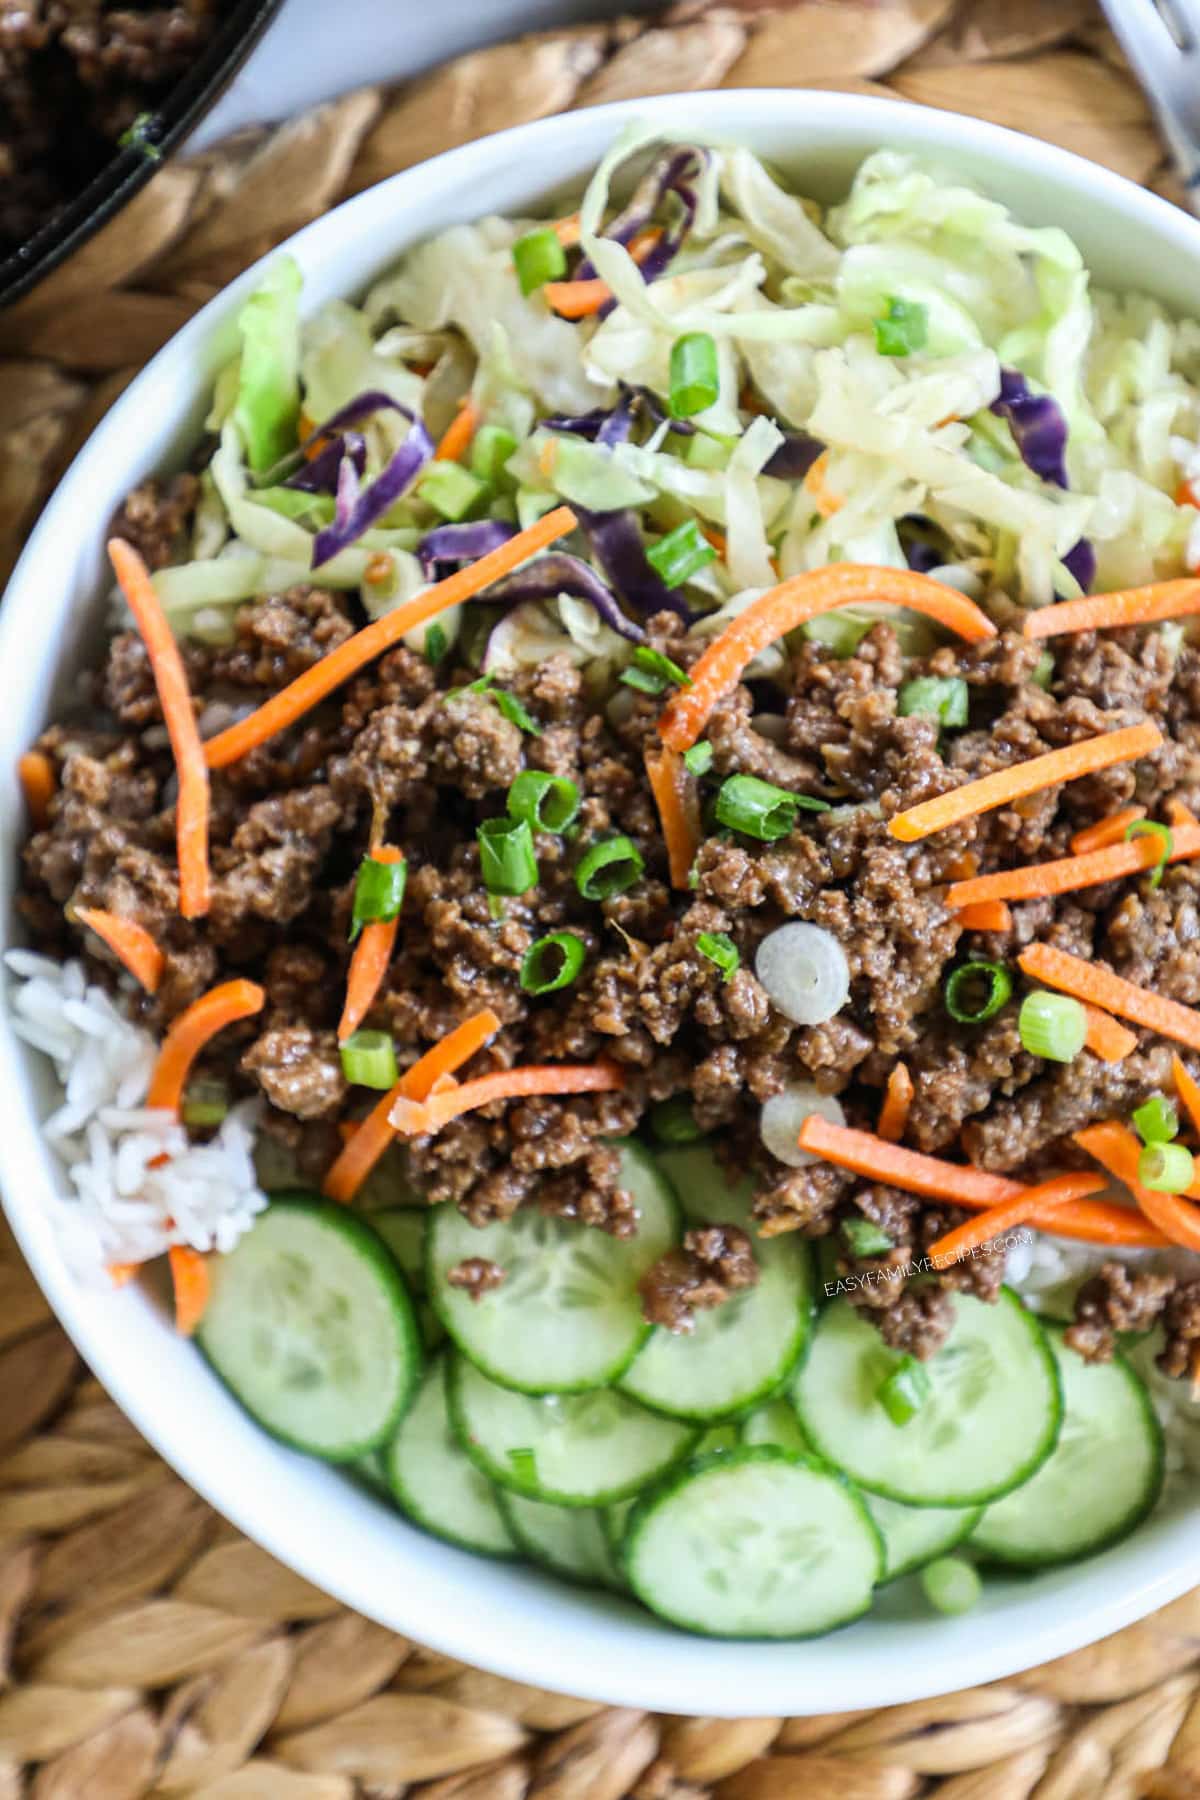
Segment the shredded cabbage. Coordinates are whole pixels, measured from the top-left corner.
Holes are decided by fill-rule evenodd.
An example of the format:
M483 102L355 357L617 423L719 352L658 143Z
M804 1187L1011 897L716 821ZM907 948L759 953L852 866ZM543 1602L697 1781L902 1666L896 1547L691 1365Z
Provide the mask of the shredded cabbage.
M237 323L242 345L233 414L245 444L250 466L257 473L279 461L294 444L300 407L299 388L299 302L303 275L293 257L280 255L271 265L262 282L242 307Z

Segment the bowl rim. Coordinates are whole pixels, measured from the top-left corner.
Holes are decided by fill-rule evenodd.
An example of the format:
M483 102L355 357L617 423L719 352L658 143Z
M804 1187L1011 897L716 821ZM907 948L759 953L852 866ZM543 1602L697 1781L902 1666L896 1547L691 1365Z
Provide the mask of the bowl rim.
M51 1235L45 1155L29 1095L28 1067L6 1023L0 1034L0 1189L14 1233L62 1326L121 1408L172 1469L247 1536L348 1607L449 1656L538 1687L658 1711L737 1716L836 1712L861 1706L865 1682L872 1706L890 1705L1000 1679L1093 1642L1176 1598L1200 1580L1200 1535L1173 1520L1157 1546L1131 1540L1095 1559L1041 1578L1033 1599L1006 1590L991 1633L972 1628L971 1616L879 1631L878 1617L856 1626L881 1640L843 1633L805 1643L762 1644L691 1638L633 1614L626 1602L552 1584L526 1569L516 1591L502 1577L506 1566L450 1549L407 1528L415 1547L398 1557L409 1585L397 1605L363 1555L337 1558L321 1533L332 1525L368 1535L379 1503L257 1433L238 1443L239 1462L213 1457L172 1405L171 1370L111 1352L97 1307L71 1275ZM486 182L489 162L530 168L525 192L546 192L555 147L606 144L630 119L658 118L675 127L704 116L704 136L738 135L725 121L762 107L802 153L828 134L931 153L955 146L1035 183L1046 174L1117 218L1138 215L1165 249L1176 247L1200 266L1200 224L1120 176L1056 147L991 124L887 98L770 88L723 90L623 101L527 123L450 150L358 194L278 246L214 298L146 365L81 449L42 514L11 577L0 619L0 668L26 667L39 646L39 566L52 558L55 535L87 513L88 475L122 439L168 369L219 336L266 263L285 249L315 249L328 232L368 231L383 196L402 215L405 198L430 182L439 194L460 194ZM0 842L16 843L23 828L13 755L0 770ZM305 1471L283 1507L272 1503L271 1486L290 1465ZM83 548L75 586L99 570L99 551ZM489 1587L516 1597L514 1609L497 1616L487 1598ZM222 1389L212 1408L230 1424L239 1411ZM40 695L54 661L42 652ZM545 1622L560 1613L572 1614L570 1629ZM790 118L800 96L804 116Z

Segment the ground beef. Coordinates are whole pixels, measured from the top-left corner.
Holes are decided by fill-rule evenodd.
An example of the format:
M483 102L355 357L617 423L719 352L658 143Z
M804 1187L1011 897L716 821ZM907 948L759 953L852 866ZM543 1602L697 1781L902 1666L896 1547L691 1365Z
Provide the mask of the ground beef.
M1115 1262L1107 1262L1096 1275L1084 1283L1076 1297L1074 1320L1065 1333L1065 1342L1088 1361L1108 1361L1114 1353L1119 1332L1147 1332L1157 1323L1177 1287L1176 1278L1168 1274L1136 1273Z
M152 570L158 570L179 559L191 526L199 493L199 480L191 473L181 473L165 481L151 478L133 490L114 520L114 534L128 540L139 552Z
M13 253L113 158L120 137L138 117L159 106L204 50L232 0L176 0L169 4L114 5L111 0L0 0L0 258Z
M642 1278L638 1286L647 1321L676 1333L691 1333L695 1328L697 1311L711 1309L758 1283L759 1271L748 1235L739 1227L726 1224L701 1226L686 1231L682 1247L667 1251Z
M484 1295L502 1285L507 1276L505 1270L491 1259L480 1257L470 1257L462 1260L447 1271L446 1279L450 1286L464 1289L474 1303L480 1301Z

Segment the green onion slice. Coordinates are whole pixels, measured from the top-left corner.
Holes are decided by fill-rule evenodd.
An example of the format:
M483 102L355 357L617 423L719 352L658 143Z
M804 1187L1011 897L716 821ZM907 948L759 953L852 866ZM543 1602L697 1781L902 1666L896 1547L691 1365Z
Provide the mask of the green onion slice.
M668 533L646 551L647 559L668 588L676 588L684 584L709 563L716 559L716 550L703 536L696 521L691 518Z
M830 810L827 802L804 795L795 794L750 775L735 775L726 779L717 794L714 809L717 820L725 826L762 841L773 841L786 835L793 829L798 811L802 809L821 812Z
M690 1099L680 1092L654 1105L650 1110L649 1120L652 1131L659 1142L669 1145L689 1144L700 1140L706 1135L696 1122Z
M1012 976L1003 964L980 959L962 964L951 973L945 984L944 997L946 1009L952 1019L960 1023L979 1024L995 1016L1010 998L1013 990Z
M472 473L489 485L494 485L503 475L506 463L518 448L516 436L503 427L491 423L479 427L472 441L469 454L469 463Z
M1044 690L1048 690L1051 685L1055 671L1055 662L1053 653L1047 650L1039 655L1030 678L1031 682Z
M495 677L489 674L480 677L466 685L446 690L443 697L447 702L467 695L482 695L494 704L505 719L530 735L537 737L542 735L542 727L532 717L517 696L502 688L496 686Z
M927 341L928 311L923 304L893 296L888 298L884 315L875 321L875 337L877 353L887 356L904 356L923 347Z
M431 666L437 667L448 652L449 644L444 627L435 619L427 626L424 638L424 656Z
M512 247L512 257L522 294L529 295L547 282L563 278L567 269L567 261L564 247L553 229L546 227L533 230L516 240Z
M561 931L544 936L531 945L523 958L520 973L520 986L527 993L537 996L557 991L570 985L577 977L585 962L586 948L582 940L571 931Z
M483 883L489 893L495 896L515 896L525 893L537 883L538 870L531 826L527 820L504 817L486 820L479 825L476 832Z
M709 333L695 332L680 337L672 345L669 368L669 411L674 418L688 418L713 406L719 395L719 375L717 345Z
M429 464L419 481L417 489L420 498L447 520L453 522L461 520L486 491L485 484L467 470L452 461L444 460Z
M340 1046L342 1069L347 1081L352 1084L382 1090L391 1089L398 1077L395 1045L389 1033L376 1030L358 1030L349 1036Z
M1139 836L1152 836L1159 840L1159 854L1157 862L1149 867L1150 887L1155 888L1161 885L1165 868L1174 851L1173 833L1169 827L1156 821L1141 819L1131 822L1124 834L1125 841L1130 841Z
M581 802L580 792L576 782L538 770L525 770L514 779L507 794L507 808L511 818L526 820L533 829L557 834L566 830L578 815Z
M693 776L700 777L707 773L711 767L714 759L714 747L709 740L700 740L684 753L683 760L685 767Z
M625 892L640 879L644 868L644 859L631 838L622 835L594 844L582 856L576 868L575 877L578 890L586 900L601 901Z
M1026 996L1021 1005L1018 1022L1021 1044L1029 1053L1047 1060L1069 1063L1082 1051L1086 1039L1087 1019L1084 1006L1072 997L1037 989Z
M905 1355L877 1389L877 1398L894 1425L903 1426L911 1421L930 1397L932 1386L929 1374L924 1365L911 1355Z
M874 1222L864 1218L852 1218L842 1221L841 1234L851 1254L857 1257L878 1257L886 1255L894 1246L891 1238Z
M1191 1185L1194 1178L1194 1160L1190 1151L1182 1144L1171 1142L1147 1144L1140 1153L1138 1165L1138 1178L1141 1185L1152 1191L1173 1194L1184 1193Z
M727 983L740 965L740 955L731 938L725 933L701 932L696 941L699 952L717 967Z
M898 694L898 711L902 716L925 715L937 718L944 728L962 727L968 723L969 693L966 681L959 677L918 677L904 684Z
M964 1613L978 1603L982 1590L981 1578L974 1566L962 1558L948 1556L933 1560L921 1570L920 1579L923 1590L930 1605L943 1614L952 1615Z
M393 862L382 862L368 855L360 866L354 887L350 941L354 942L365 924L376 922L389 923L399 915L404 897L408 866L403 859Z
M201 1128L219 1126L228 1114L230 1102L228 1090L223 1083L209 1080L199 1079L188 1084L181 1108L181 1119L185 1126Z
M1177 1136L1179 1127L1178 1113L1174 1103L1159 1094L1149 1098L1132 1113L1132 1122L1144 1144L1151 1145L1167 1143Z

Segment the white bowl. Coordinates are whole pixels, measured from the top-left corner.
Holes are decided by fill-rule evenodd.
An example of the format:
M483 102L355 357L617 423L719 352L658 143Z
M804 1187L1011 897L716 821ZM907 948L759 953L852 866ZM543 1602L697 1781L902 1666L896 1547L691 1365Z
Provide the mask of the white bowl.
M278 1446L252 1423L144 1292L84 1292L66 1270L46 1219L46 1199L64 1181L38 1130L50 1100L46 1072L4 1026L0 1030L0 1191L22 1247L65 1328L109 1391L169 1464L245 1533L344 1603L435 1649L525 1682L627 1705L717 1715L811 1713L904 1701L999 1678L1092 1641L1155 1609L1200 1581L1200 1523L1191 1509L1161 1514L1126 1543L1084 1564L1025 1581L990 1583L977 1610L955 1621L922 1615L886 1598L877 1614L830 1638L800 1643L726 1643L682 1635L619 1599L574 1589L528 1569L469 1555L421 1534L336 1472ZM870 98L787 91L730 91L603 107L527 125L451 152L362 194L295 236L289 247L306 272L305 306L359 292L409 246L450 223L525 208L566 183L581 182L629 117L656 115L674 127L745 142L794 173L804 190L831 199L843 194L860 159L882 144L935 156L984 186L1034 224L1061 224L1076 238L1101 282L1142 286L1184 312L1200 287L1200 224L1110 173L1042 143L960 117ZM7 692L0 724L0 880L11 895L25 823L13 772L95 631L105 525L126 492L142 477L172 462L198 434L212 377L232 352L234 314L257 277L249 271L166 346L117 403L72 466L39 522L11 583L0 616L0 664Z

